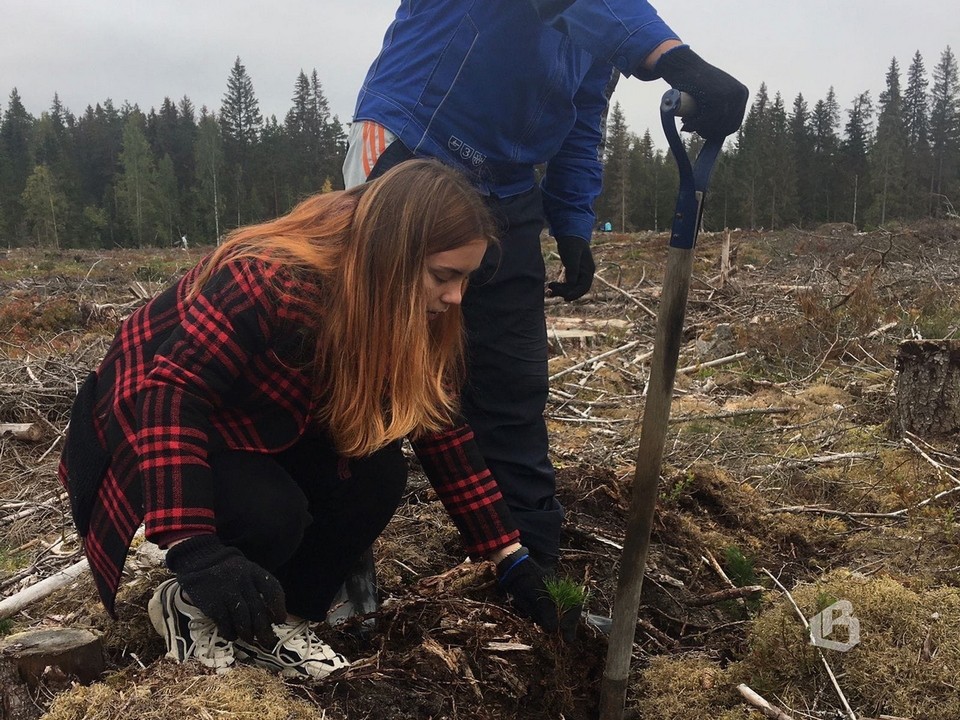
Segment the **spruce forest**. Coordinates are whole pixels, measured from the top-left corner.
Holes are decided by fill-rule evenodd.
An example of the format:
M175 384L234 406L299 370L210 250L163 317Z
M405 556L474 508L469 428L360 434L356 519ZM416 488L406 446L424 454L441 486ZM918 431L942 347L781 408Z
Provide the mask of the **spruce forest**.
M238 57L230 71L219 110L197 109L190 98L164 99L158 110L126 104L119 108L108 98L75 115L54 96L51 107L37 119L26 112L16 87L10 94L0 123L0 240L9 247L130 247L169 246L185 235L205 245L234 227L282 214L306 194L343 187L340 173L346 138L344 125L331 113L316 69L308 76L301 70L292 87L292 105L283 120L262 117L251 77ZM715 173L708 226L776 229L789 226L808 227L827 222L850 222L862 228L953 213L960 188L960 81L956 57L948 45L930 73L919 51L914 55L904 78L896 57L886 70L885 89L875 101L868 90L858 94L844 111L832 88L815 103L797 94L789 110L780 92L772 94L765 84L752 89L752 102L742 129L729 143ZM676 185L674 163L654 142L649 128L640 137L630 131L618 104L608 118L605 187L596 205L598 220L620 231L661 230L667 227Z

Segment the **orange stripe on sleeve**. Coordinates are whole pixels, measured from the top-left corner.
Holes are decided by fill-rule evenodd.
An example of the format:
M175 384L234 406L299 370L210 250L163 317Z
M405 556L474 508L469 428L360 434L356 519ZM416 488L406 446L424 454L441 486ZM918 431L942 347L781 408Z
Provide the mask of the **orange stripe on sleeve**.
M362 143L363 170L365 175L369 176L373 169L375 162L375 157L373 149L371 146L371 129L372 131L371 123L364 121Z

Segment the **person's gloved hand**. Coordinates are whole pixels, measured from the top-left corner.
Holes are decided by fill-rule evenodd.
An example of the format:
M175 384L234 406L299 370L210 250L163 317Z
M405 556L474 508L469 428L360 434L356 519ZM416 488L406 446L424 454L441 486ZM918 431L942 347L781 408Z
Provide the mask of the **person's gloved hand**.
M589 242L582 238L574 236L561 236L556 239L559 255L564 268L564 282L552 282L548 284L548 289L551 295L558 295L567 301L578 299L588 292L592 284L595 270L595 265Z
M188 538L176 544L167 551L166 563L193 604L215 622L222 636L228 640L242 639L248 642L256 640L269 647L277 641L271 624L284 622L286 615L284 592L278 580L269 572L245 557L239 550L225 546L215 535L205 534Z
M528 548L522 547L497 563L497 574L501 587L510 595L517 610L548 632L555 633L559 630L561 635L566 642L573 642L578 621L582 607L568 608L561 617L558 612L558 608L548 593L545 583L545 572L529 554Z
M676 89L692 95L697 103L697 114L683 120L682 131L696 132L704 138L721 140L737 131L743 120L749 91L743 84L725 72L707 63L686 45L681 45L666 52L657 61L654 71Z

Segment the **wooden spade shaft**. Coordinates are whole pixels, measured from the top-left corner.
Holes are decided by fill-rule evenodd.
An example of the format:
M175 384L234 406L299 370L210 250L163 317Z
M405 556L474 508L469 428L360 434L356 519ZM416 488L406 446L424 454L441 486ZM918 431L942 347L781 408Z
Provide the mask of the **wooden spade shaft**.
M677 130L675 118L696 114L697 107L693 97L672 88L664 94L661 104L661 121L672 153L677 163L680 181L661 296L650 376L645 404L632 496L620 566L604 675L601 685L600 720L622 720L643 580L658 492L659 481L691 276L694 249L701 222L705 194L714 165L723 145L723 137L708 139L697 154L696 164L692 164Z
M644 573L653 521L674 382L677 367L694 254L693 250L670 247L661 297L650 377L646 399L624 547L622 553L606 664L601 691L600 720L620 720L623 712Z

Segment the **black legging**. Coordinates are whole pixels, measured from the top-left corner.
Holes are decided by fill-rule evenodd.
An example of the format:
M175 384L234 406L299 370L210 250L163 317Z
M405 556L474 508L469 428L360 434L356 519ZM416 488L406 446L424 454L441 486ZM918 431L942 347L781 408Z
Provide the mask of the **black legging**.
M223 451L209 457L215 484L215 509L217 534L224 543L235 547L276 576L284 588L288 612L310 620L323 620L340 586L361 555L381 533L399 505L407 478L407 463L397 442L365 458L350 460L338 456L327 439L305 439L282 453L271 455L240 451Z

